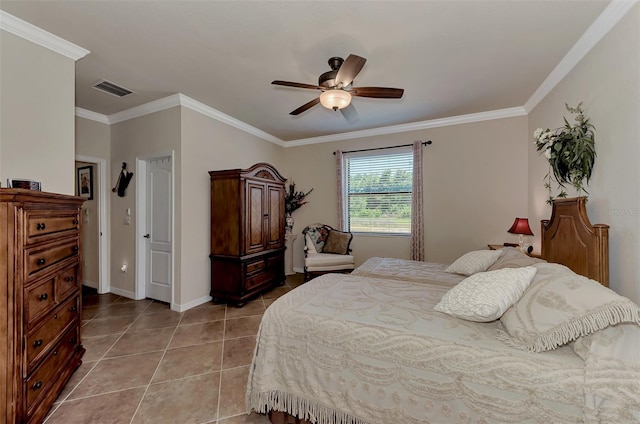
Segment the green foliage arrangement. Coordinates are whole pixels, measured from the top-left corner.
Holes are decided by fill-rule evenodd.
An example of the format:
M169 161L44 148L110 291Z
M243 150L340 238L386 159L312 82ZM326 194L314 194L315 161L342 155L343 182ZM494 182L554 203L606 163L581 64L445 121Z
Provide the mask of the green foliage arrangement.
M554 199L552 192L552 176L561 192L554 198L567 198L566 185L571 185L580 193L588 194L584 186L589 184L596 156L595 147L594 125L590 124L590 119L584 115L581 102L574 108L564 104L570 113L577 114L575 118L576 124L572 125L564 117L565 126L552 130L539 128L534 131L534 142L538 151L546 157L549 163L549 171L544 179L544 186L549 190L549 197L546 203L552 203Z

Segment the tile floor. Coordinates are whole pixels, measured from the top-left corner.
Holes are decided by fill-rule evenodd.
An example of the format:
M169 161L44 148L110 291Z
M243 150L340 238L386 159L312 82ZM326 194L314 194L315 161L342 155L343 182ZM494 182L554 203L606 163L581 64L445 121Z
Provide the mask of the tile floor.
M45 420L45 424L125 424L164 424L210 423L229 424L269 424L267 416L256 414L246 415L244 399L249 367L255 345L255 338L262 315L268 306L277 298L302 283L302 273L288 276L284 286L275 288L240 308L209 303L181 313L171 311L166 304L149 300L134 301L112 294L83 294L83 316L82 339L86 352L81 366L73 375Z

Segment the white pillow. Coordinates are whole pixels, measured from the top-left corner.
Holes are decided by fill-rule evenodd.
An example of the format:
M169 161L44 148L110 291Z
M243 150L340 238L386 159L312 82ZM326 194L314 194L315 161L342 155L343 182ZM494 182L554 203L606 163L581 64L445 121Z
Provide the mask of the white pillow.
M530 266L519 268L507 268L494 271L477 273L465 279L448 291L434 308L437 311L466 320L480 322L489 322L500 318L504 312L517 302L529 285L536 273L537 269Z
M460 257L445 270L448 272L455 273L469 276L478 272L486 271L501 255L501 250L479 250L475 251L469 252Z

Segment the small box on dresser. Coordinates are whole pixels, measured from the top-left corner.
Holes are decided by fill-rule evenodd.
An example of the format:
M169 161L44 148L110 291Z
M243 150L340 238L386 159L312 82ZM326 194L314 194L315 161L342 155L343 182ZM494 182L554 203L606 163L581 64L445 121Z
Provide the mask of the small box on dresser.
M79 197L18 189L0 189L0 314L0 418L9 423L41 423L72 374L80 365L84 349L81 344L80 332L81 322L81 279L80 212L83 199Z

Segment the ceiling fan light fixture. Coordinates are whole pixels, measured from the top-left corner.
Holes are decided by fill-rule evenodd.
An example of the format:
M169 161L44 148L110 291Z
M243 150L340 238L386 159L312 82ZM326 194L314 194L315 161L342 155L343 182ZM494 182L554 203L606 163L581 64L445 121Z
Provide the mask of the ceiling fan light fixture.
M346 91L338 89L324 91L320 96L320 103L326 108L336 110L342 109L350 105L352 95Z

